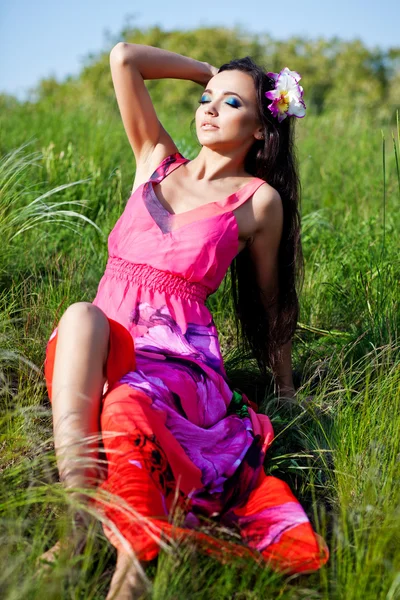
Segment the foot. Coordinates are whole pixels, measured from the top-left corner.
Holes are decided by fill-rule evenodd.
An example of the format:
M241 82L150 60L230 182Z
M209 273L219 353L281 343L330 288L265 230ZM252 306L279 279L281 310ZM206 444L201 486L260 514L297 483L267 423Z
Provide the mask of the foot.
M105 600L145 600L148 588L141 575L135 563L134 556L123 552L118 552L118 557L115 571L112 578L108 594Z
M54 565L58 558L61 550L61 542L59 541L48 550L41 555L40 556L37 561L37 566L43 568L43 570L47 570L53 565Z
M86 545L87 537L87 529L91 519L87 514L76 510L72 517L72 534L65 539L57 541L52 547L41 555L40 556L37 561L37 566L46 571L50 570L58 560L61 554L65 554L70 558L80 555L83 552Z

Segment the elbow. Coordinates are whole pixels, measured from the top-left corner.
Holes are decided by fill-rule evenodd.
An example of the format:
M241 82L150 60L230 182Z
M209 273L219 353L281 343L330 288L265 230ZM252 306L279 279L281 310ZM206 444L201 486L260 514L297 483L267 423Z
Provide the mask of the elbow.
M137 49L136 46L138 46L137 44L133 44L125 42L118 42L112 49L110 53L110 61L114 61L120 64L124 65L131 61L135 54Z
M126 60L127 54L127 44L124 42L118 42L112 49L109 56L110 56L110 62L117 62L121 64L124 64Z
M125 42L118 42L111 50L110 55L113 54L119 53L125 46Z

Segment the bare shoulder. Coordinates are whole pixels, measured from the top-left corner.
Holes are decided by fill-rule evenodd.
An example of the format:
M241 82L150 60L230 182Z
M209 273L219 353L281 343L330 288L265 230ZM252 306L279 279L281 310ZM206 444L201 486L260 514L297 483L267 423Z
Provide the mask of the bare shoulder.
M260 230L275 228L281 228L283 221L283 206L281 197L279 193L276 189L266 182L253 193L253 207L255 219L258 224Z

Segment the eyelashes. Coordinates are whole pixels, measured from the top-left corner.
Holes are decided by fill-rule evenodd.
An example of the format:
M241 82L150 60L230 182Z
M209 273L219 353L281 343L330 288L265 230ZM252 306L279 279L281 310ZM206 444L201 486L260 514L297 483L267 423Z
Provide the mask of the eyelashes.
M236 103L236 101L235 100L235 104L229 103L231 102L226 102L226 103L234 108L239 108L240 104ZM200 104L203 104L209 102L209 100L205 100L201 99L197 102Z

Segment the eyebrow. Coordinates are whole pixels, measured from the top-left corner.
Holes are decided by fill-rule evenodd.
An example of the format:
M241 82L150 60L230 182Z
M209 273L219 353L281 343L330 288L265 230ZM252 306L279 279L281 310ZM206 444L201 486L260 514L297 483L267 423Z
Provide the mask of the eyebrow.
M225 91L224 90L223 95L233 95L237 96L244 102L245 102L241 96L235 92L229 91ZM204 93L208 92L212 94L212 90L208 88L203 91L203 93Z

